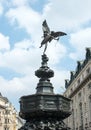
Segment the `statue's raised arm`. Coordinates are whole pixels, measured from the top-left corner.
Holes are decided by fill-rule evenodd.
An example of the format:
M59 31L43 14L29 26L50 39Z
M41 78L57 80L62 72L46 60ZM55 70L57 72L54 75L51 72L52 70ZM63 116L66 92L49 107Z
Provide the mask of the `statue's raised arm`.
M44 45L45 45L44 51L43 54L44 54L47 48L47 43L52 41L54 39L55 40L59 40L60 35L61 36L68 35L66 33L58 31L59 32L50 31L50 29L47 24L46 20L44 20L42 25L43 33L43 40L42 40L40 48Z

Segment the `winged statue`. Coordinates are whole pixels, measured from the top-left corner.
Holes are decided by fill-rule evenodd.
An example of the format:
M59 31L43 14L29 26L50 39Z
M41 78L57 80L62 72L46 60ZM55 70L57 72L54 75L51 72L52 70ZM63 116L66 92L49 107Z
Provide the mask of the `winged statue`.
M40 48L44 45L45 45L45 48L43 53L45 53L45 52L47 48L47 44L49 41L49 43L53 40L59 40L60 35L61 36L68 35L66 33L58 31L59 32L50 31L50 29L47 24L46 20L44 20L42 25L43 33L43 38L45 39L42 40Z

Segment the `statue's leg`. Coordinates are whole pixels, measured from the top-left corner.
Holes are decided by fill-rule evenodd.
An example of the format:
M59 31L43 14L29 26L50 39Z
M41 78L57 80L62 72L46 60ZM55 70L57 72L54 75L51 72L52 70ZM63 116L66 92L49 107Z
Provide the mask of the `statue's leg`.
M39 48L41 48L43 46L41 45Z
M47 48L47 43L45 43L45 46L43 54L44 54Z

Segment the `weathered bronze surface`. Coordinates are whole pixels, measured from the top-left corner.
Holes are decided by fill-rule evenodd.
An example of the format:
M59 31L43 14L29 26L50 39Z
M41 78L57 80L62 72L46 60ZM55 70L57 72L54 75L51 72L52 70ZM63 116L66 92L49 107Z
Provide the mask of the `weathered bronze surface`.
M48 117L50 116L52 118L58 117L56 118L61 119L59 118L63 119L67 118L70 114L70 100L66 98L61 95L57 95L45 94L34 94L36 95L31 95L22 97L20 102L21 104L21 111L20 116L24 119L29 120L27 119L31 119L35 117L36 119L36 116L40 118L43 117L49 118Z
M39 79L39 83L37 85L36 90L36 94L26 96L22 96L20 99L20 117L26 120L26 122L24 126L19 129L20 130L68 130L71 128L68 128L62 120L66 118L71 114L70 109L70 99L67 98L61 95L55 94L54 94L53 90L53 86L51 82L50 81L50 77L51 79L54 75L54 71L49 68L47 64L48 60L49 60L46 54L44 52L42 56L42 61L41 66L37 71L36 69L35 74Z
M19 130L70 130L70 128L66 126L66 124L61 120L59 120L55 118L56 119L50 118L46 119L42 118L43 119L33 119L30 121L26 122L24 126L20 128L22 129Z
M40 48L44 45L45 45L44 51L43 54L44 54L47 48L47 43L52 41L53 40L59 40L60 35L61 36L68 35L66 33L58 31L59 32L50 31L50 29L47 24L46 20L45 19L42 25L43 31L43 38L45 39L42 40Z

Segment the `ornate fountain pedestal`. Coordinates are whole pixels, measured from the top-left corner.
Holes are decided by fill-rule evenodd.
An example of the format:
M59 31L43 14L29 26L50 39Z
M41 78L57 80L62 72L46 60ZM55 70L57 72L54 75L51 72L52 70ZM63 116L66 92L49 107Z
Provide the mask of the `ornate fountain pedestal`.
M55 94L54 95L53 88L53 87L51 83L50 82L50 78L54 76L54 72L47 66L48 58L45 53L44 55L43 53L42 58L42 64L40 68L36 71L35 70L35 75L39 78L39 82L36 89L37 89L36 94L26 96L22 96L20 99L20 117L26 120L26 122L24 126L19 129L20 130L69 130L69 129L65 124L63 121L63 119L67 118L71 113L70 110L70 99L67 98L61 95Z

